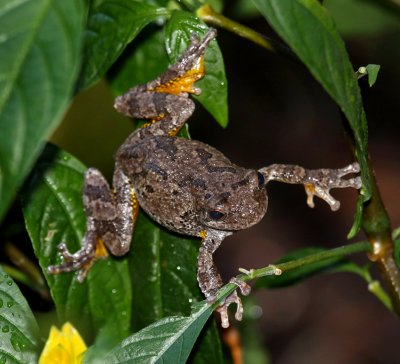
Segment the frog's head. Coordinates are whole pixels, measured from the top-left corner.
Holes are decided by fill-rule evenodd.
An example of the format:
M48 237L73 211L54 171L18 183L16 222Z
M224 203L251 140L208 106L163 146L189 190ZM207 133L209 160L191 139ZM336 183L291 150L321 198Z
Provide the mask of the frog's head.
M231 231L245 229L259 222L265 214L267 209L267 197L263 175L256 171L252 170L248 170L243 177L238 180L229 183L225 183L223 189L219 188L217 193L209 197L202 209L201 218L204 225L215 229Z

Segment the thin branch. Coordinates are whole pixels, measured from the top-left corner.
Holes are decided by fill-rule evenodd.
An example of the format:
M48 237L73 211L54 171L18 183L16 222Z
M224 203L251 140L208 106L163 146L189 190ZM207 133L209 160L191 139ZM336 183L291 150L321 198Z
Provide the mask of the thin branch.
M259 33L218 13L209 5L204 5L196 10L196 15L207 23L211 25L219 27L227 30L253 42L270 51L276 52L276 48L271 42L271 41Z
M395 312L400 316L400 271L398 268L393 255L394 247L392 236L390 220L382 200L373 170L371 161L369 157L369 169L371 185L371 199L365 204L363 214L363 229L371 245L371 252L369 255L370 260L377 265L383 278L387 284Z
M344 257L344 256L356 253L369 251L370 247L368 242L358 242L329 250L313 254L294 260L287 262L269 266L259 269L253 269L247 272L245 276L240 278L244 280L250 280L255 278L259 278L265 276L275 274L277 269L283 273L286 271L298 268L306 265L325 260L333 258Z
M245 273L235 277L243 281L248 281L270 275L279 274L284 274L284 272L327 259L338 258L357 253L370 251L370 244L367 242L359 242L325 251L309 255L307 256L287 262L274 265L270 265L266 267L258 269L252 269L248 270L240 269L240 271ZM224 301L228 295L232 293L237 287L234 283L229 283L221 288L218 294L217 299L214 305L216 307Z

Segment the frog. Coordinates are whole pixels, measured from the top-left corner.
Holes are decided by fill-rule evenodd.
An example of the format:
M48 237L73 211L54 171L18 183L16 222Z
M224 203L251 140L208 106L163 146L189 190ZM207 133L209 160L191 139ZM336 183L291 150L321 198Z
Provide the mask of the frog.
M213 258L214 253L225 239L234 233L257 224L267 212L268 200L266 186L270 181L304 185L308 206L314 207L314 195L327 202L333 211L339 210L340 204L329 192L334 188L361 188L360 167L356 161L340 169L307 169L297 165L275 164L255 170L239 166L230 161L224 154L213 147L200 141L178 137L177 133L186 123L195 110L195 104L190 95L199 95L201 91L194 83L205 76L204 56L209 45L216 38L216 29L210 28L202 38L195 32L191 34L189 45L176 62L157 78L144 84L134 86L124 94L116 98L114 106L117 111L131 118L146 119L148 123L132 132L115 153L115 168L111 187L99 170L90 167L85 173L83 187L83 202L87 223L81 249L74 253L70 252L64 242L57 247L62 258L61 264L48 266L47 273L54 274L76 271L78 281L83 282L94 262L111 254L115 256L122 256L129 251L134 230L140 208L156 222L167 229L180 234L197 237L201 240L197 262L197 278L199 286L208 302L215 302L219 290L224 284ZM243 306L237 290L243 295L250 294L250 285L239 279L233 277L230 281L238 287L215 309L220 313L222 327L229 327L228 305L236 303L235 318L240 321L243 315ZM350 178L342 178L350 174Z

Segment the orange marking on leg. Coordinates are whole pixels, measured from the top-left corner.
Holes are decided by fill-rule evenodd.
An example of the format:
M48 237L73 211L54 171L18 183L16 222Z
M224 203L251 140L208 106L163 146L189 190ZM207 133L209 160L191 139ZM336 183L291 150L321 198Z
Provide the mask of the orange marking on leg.
M146 123L141 126L141 128L146 128L161 120L165 118L165 114L160 114L160 115L154 118L149 122Z
M168 136L173 136L171 137L178 135L176 134L180 131L181 127L178 127L168 132Z
M96 246L95 255L93 256L97 259L98 258L104 258L109 256L107 255L109 255L104 243L102 240L103 239L98 239Z
M139 204L135 193L132 187L131 189L131 197L132 209L132 213L133 221L135 222L137 219L139 208Z
M199 238L200 236L203 240L205 239L207 235L207 231L205 230L203 230L199 232Z
M183 75L175 79L169 81L154 88L152 91L157 92L161 92L178 95L183 92L192 93L197 93L193 86L193 84L204 76L204 56L200 56L196 64L193 68L189 70Z
M313 194L315 194L315 186L311 183L308 183L304 184L305 189L309 192Z

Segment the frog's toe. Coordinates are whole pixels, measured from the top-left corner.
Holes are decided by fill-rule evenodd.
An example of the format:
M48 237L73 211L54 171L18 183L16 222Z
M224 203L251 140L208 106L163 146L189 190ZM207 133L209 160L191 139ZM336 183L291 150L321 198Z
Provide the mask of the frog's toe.
M219 306L216 310L220 315L221 317L221 325L224 329L229 327L229 323L228 308L230 304L234 303L238 306L237 307L235 315L235 319L238 321L241 321L243 316L243 306L240 298L235 290L232 294L225 299L224 303Z
M251 286L242 280L236 277L232 277L229 282L235 284L240 290L242 294L242 295L246 296L250 294L251 290Z
M81 249L75 253L70 253L65 243L63 243L58 246L58 249L63 261L60 265L51 265L47 267L47 273L51 275L76 271L78 271L77 280L82 283L86 277L89 270L96 258L94 249Z
M238 321L241 321L243 316L243 306L240 298L236 290L232 294L227 297L223 303L215 310L220 314L221 318L221 327L225 328L229 327L229 323L228 308L230 304L235 303L237 307L235 315L235 319ZM234 277L229 282L236 285L240 289L241 293L245 296L249 295L252 287L242 280ZM215 302L215 296L210 296L206 299L210 302ZM209 300L212 299L212 301Z

